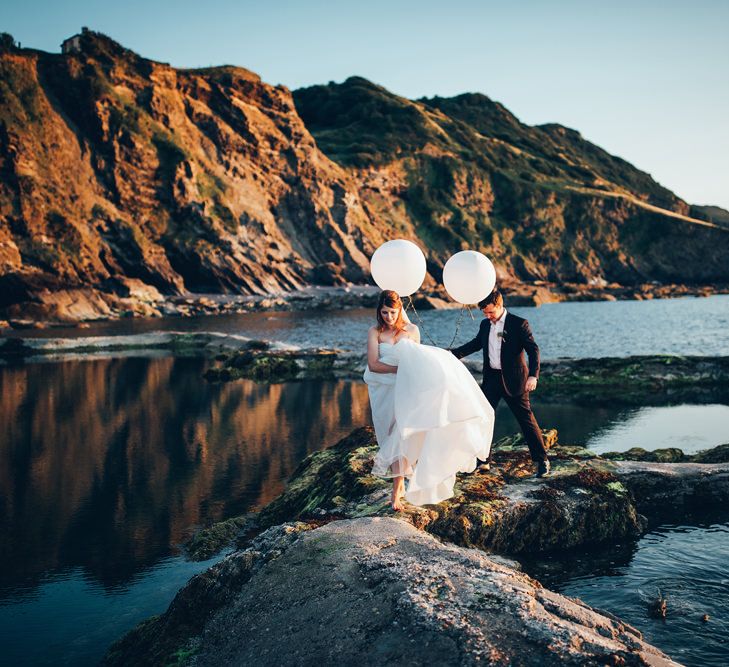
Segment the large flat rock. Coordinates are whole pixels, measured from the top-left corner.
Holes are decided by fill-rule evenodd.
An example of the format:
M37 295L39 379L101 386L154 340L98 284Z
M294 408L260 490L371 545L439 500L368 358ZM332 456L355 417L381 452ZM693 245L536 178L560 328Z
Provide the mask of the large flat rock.
M109 656L109 664L163 664L171 655L186 656L190 665L329 665L358 664L467 665L671 665L676 663L644 640L636 629L579 601L551 592L504 560L473 549L446 544L399 519L375 517L333 522L317 529L297 533L294 528L275 527L260 536L248 550L236 552L204 576L215 585L200 586L194 578L173 603L166 614L134 632ZM199 609L202 621L187 638L177 632L186 622L191 609ZM247 581L236 561L248 572Z

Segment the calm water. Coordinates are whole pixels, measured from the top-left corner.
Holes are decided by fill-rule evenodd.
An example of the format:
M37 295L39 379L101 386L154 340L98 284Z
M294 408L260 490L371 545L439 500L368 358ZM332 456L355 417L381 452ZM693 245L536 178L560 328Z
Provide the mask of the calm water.
M525 570L548 587L571 597L577 597L593 607L612 612L641 631L647 641L659 647L680 663L697 667L707 665L723 667L729 663L729 575L726 568L726 555L729 549L729 511L725 508L712 519L705 516L694 520L691 525L668 524L657 527L637 542L601 546L599 550L581 550L524 563ZM652 618L648 611L650 603L660 594L667 599L667 615L665 619ZM701 621L705 613L711 617L707 623Z
M188 563L176 554L193 527L237 515L272 500L303 457L368 422L366 391L363 384L308 382L266 386L247 381L212 385L202 380L204 360L167 358L104 359L0 367L0 649L2 664L95 664L110 643L146 617L163 611L187 578L211 564Z
M183 561L178 548L193 528L245 512L272 500L303 457L333 442L369 420L366 386L358 382L303 382L268 386L246 381L216 385L203 382L204 360L159 356L147 358L109 358L0 367L0 581L0 655L10 664L94 664L109 644L141 620L164 610L186 578L210 565ZM569 304L513 309L530 319L545 356L615 356L640 353L729 354L729 296L665 301ZM598 451L676 446L690 452L729 441L729 400L707 405L671 405L667 396L651 396L652 405L629 409L595 401L553 403L535 394L535 411L542 427L558 427L561 442L591 446ZM372 317L369 310L338 313L278 313L195 319L151 320L101 324L90 330L33 332L45 336L126 333L161 329L218 330L301 345L319 344L360 349ZM709 590L724 580L716 574L725 565L726 531L705 527L668 529L665 543L700 552L696 562ZM450 343L458 312L423 312L427 330L443 345ZM504 405L497 412L496 438L518 430ZM648 577L659 561L629 557L625 567L635 567L635 577ZM601 574L586 577L597 600L609 600L612 578L600 593ZM462 341L474 333L478 323L467 319L462 324ZM720 604L714 612L718 622L701 630L712 630L729 617ZM643 630L644 622L629 618Z
M513 312L529 320L544 358L575 357L627 356L644 354L729 355L729 295L718 295L706 298L682 298L661 300L546 304L538 308L512 308ZM131 334L162 330L191 331L218 331L283 342L299 346L325 346L346 349L364 349L367 329L373 322L373 312L368 310L257 313L195 318L136 319L94 324L88 329L55 329L15 332L11 335L46 337ZM473 318L459 315L459 311L422 311L423 342L430 342L428 334L438 346L446 347L451 343L459 317L462 317L457 344L467 341L476 334L482 315L476 311Z
M164 610L176 592L190 576L211 564L189 563L179 556L178 546L196 525L205 525L267 503L278 494L301 459L369 421L366 385L348 381L262 385L247 381L213 385L200 380L206 366L205 360L167 357L115 358L0 367L0 533L5 537L0 544L0 644L11 664L92 664L110 643L141 620ZM594 404L545 403L535 400L535 409L542 426L559 428L561 441L614 450L640 445L648 449L679 443L690 451L729 441L729 405L650 406L637 409ZM496 438L518 429L504 405L497 412ZM703 555L711 559L711 543Z

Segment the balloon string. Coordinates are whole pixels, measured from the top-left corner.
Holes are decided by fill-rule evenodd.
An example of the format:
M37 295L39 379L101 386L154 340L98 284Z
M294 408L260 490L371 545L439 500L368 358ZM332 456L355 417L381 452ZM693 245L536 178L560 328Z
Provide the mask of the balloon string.
M437 343L434 341L424 326L422 319L416 309L413 301L411 296L407 296L408 302L406 307L406 311L408 307L412 308L413 312L418 320L421 328L430 342L434 347L438 347Z
M462 304L456 324L456 326L453 338L449 344L448 349L451 349L458 336L464 312L468 307ZM470 308L469 311L470 313Z
M454 335L447 349L451 349L457 338L459 333L464 313L464 311L467 311L473 321L475 321L471 305L462 305L459 314L456 324ZM437 343L432 338L425 327L422 319L416 309L411 296L407 296L408 302L405 309L411 308L417 319L422 330L429 341L433 346L438 347Z

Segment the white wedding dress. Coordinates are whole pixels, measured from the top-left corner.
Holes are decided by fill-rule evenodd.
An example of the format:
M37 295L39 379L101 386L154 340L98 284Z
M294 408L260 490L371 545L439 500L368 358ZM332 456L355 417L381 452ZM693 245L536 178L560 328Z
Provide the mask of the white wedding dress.
M374 426L379 447L372 473L382 477L404 476L409 479L404 499L415 505L435 504L452 496L457 472L472 472L476 467L478 459L487 460L493 435L494 412L478 385L464 365L448 351L404 338L394 344L379 343L380 362L398 367L397 373L376 373L366 369L363 380L367 383Z

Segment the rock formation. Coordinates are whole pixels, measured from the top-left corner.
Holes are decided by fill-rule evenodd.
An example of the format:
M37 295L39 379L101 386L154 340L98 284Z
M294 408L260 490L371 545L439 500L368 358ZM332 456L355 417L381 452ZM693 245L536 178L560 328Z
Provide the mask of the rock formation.
M105 664L246 664L254 659L262 664L329 664L370 659L387 664L407 659L415 664L574 665L670 665L673 661L643 641L640 632L611 615L550 591L518 571L520 566L496 554L523 554L635 537L644 531L648 520L668 510L673 518L690 509L724 505L729 499L727 445L697 456L694 460L718 463L649 463L603 459L580 447L559 445L556 431L545 432L554 471L552 478L534 480L527 450L517 437L496 442L492 468L460 476L454 497L435 506L408 507L395 518L388 504L389 484L369 475L376 446L371 428L361 428L329 449L313 454L300 465L283 494L257 514L225 522L194 542L198 557L207 557L239 531L239 549L183 588L164 614L145 622L112 646Z
M665 655L642 639L640 632L616 618L594 610L579 601L550 591L502 560L471 549L444 544L401 521L390 518L365 518L335 522L312 531L304 524L288 524L265 532L246 550L231 555L208 572L193 579L162 617L147 622L114 646L104 663L108 665L157 665L173 660L192 665L332 665L336 664L495 665L676 665Z
M359 78L292 92L263 83L255 73L234 66L182 71L141 57L103 35L87 30L74 38L62 55L17 48L7 38L0 49L0 309L4 318L74 320L130 314L157 315L165 297L190 292L261 294L302 287L367 282L368 256L379 243L394 236L416 240L428 256L428 287L435 286L448 255L467 247L485 251L497 261L504 286L530 281L595 285L661 282L708 284L729 282L729 231L713 208L690 206L644 173L584 140L577 132L555 125L531 127L522 124L500 105L479 94L409 101Z
M28 50L0 53L2 114L0 121L0 277L0 308L24 302L40 302L38 313L65 315L63 304L53 312L61 291L85 302L89 313L105 314L118 298L142 291L175 295L184 291L262 293L310 284L363 280L372 234L367 235L368 221L349 176L320 152L296 111L289 90L264 84L257 75L239 67L181 71L140 57L103 35L88 31L79 37L79 52L57 55Z

